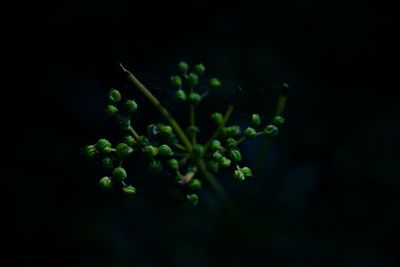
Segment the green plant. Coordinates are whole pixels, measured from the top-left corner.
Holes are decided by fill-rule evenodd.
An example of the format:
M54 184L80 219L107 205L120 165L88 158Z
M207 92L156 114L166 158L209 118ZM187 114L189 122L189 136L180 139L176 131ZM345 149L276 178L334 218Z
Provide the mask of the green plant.
M243 130L237 125L228 125L240 88L229 104L224 114L216 112L211 115L210 120L214 121L216 130L203 145L198 142L199 127L196 123L196 108L204 99L206 95L200 95L197 89L206 69L203 64L196 64L190 72L187 62L180 62L178 66L179 74L171 76L170 83L176 89L175 97L178 102L188 104L189 114L189 124L184 131L182 127L146 86L141 83L129 70L120 65L127 77L132 83L154 106L161 114L166 122L149 124L145 133L139 132L131 122L131 117L139 109L134 99L124 99L119 91L115 89L111 89L108 94L108 105L105 110L106 115L114 118L120 127L126 134L123 140L114 146L107 139L100 139L95 145L87 145L84 149L84 153L88 158L99 161L111 174L100 179L99 184L107 192L118 186L123 194L132 195L136 194L136 189L127 182L129 177L123 166L124 162L128 157L137 156L147 158L150 172L155 174L162 172L165 167L175 174L177 184L185 189L186 195L182 197L191 205L196 205L199 199L195 191L200 189L204 180L212 186L222 199L228 202L227 194L215 177L220 170L226 168L232 169L233 178L241 182L254 175L249 167L242 165L243 159L239 146L243 141L263 136L269 140L277 136L279 126L284 123L283 113L286 100L288 86L283 83L283 90L279 97L276 111L272 121L267 124L263 123L258 114L253 114L250 121L252 125ZM223 84L216 78L211 78L208 83L208 87L213 90L218 90Z

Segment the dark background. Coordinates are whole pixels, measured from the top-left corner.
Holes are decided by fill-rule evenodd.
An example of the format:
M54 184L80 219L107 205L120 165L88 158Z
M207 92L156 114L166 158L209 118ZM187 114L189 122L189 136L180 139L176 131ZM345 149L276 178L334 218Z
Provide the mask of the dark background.
M395 93L398 75L394 53L398 46L394 21L395 10L363 1L245 1L225 4L209 1L101 1L61 1L48 5L32 4L21 12L22 33L16 49L23 61L18 62L22 74L15 84L18 107L23 113L16 121L21 128L18 143L22 145L13 173L19 178L10 183L15 189L16 230L10 266L330 266L398 266L400 185L399 156L399 99ZM223 89L213 93L203 105L201 125L207 126L211 110L221 111L238 86L244 88L232 120L244 126L252 112L260 112L267 121L272 116L281 83L286 81L291 86L286 114L287 122L265 156L260 150L264 141L259 139L243 146L246 163L256 171L255 177L238 186L226 172L220 176L239 212L232 214L226 210L214 192L207 185L202 192L199 207L189 212L168 197L171 176L151 176L139 162L132 161L129 171L138 190L137 196L130 200L114 194L103 194L96 183L106 173L80 156L80 148L102 137L118 140L116 127L102 116L105 96L110 87L121 88L122 93L138 98L140 109L136 115L139 126L160 119L148 104L128 83L118 67L118 62L122 62L153 90L180 120L187 119L172 100L168 80L181 59L193 64L203 62L211 76L218 76L224 83Z

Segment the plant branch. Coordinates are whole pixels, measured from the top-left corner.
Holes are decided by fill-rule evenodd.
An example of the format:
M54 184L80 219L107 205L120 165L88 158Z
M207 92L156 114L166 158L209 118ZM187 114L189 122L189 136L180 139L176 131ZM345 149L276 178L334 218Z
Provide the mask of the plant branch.
M152 103L160 112L164 117L170 124L187 149L190 151L192 150L192 146L188 138L180 126L167 110L160 102L142 83L128 70L120 63L120 66L129 79Z

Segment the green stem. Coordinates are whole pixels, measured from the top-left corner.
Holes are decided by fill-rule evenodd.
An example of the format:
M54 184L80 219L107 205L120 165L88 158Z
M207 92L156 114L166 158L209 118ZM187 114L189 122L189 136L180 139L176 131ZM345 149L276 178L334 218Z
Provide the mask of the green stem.
M242 137L236 141L237 146L238 145L242 142L248 139L249 138L244 136ZM257 132L255 136L257 137L257 136L265 134L265 132Z
M190 123L191 127L195 127L195 108L194 104L191 104L190 107ZM196 139L196 132L191 133L192 135L192 141L193 145L196 144L197 140Z
M128 130L132 133L136 140L137 139L138 141L139 137L139 134L134 130L132 126L129 126Z
M198 166L205 178L210 184L219 196L230 209L233 210L232 204L229 198L229 197L223 187L222 187L211 173L207 171L206 166L204 160L200 160L198 163Z
M170 124L187 149L190 151L192 150L192 145L189 140L188 138L182 129L176 121L170 114L167 110L151 92L134 76L131 72L124 68L124 67L121 63L120 66L125 73L126 73L129 80L145 95L160 112L164 117Z
M204 147L205 149L206 152L211 142L211 141L216 139L219 135L222 128L225 126L229 119L233 111L234 107L234 103L232 101L228 106L222 121L218 126L216 130L212 136L207 142Z

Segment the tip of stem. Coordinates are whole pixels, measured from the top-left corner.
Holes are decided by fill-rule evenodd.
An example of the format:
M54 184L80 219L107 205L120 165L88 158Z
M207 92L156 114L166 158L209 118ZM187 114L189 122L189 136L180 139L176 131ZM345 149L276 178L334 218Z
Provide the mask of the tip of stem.
M119 63L119 65L124 72L128 72L128 70L124 67L122 63Z

